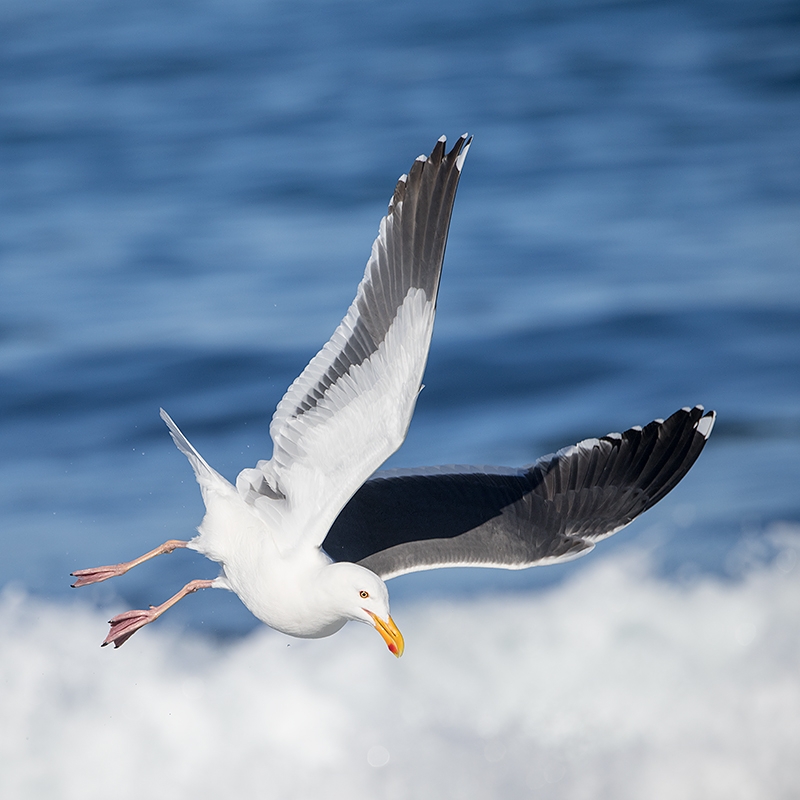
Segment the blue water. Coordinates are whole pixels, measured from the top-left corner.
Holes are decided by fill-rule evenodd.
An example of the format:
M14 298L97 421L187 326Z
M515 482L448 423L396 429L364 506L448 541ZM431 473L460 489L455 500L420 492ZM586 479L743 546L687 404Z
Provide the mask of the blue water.
M511 2L249 2L145 2L4 0L0 15L0 584L25 593L46 618L76 607L69 571L135 556L167 538L188 538L203 514L199 493L184 458L175 450L157 413L164 406L210 463L229 478L269 453L268 421L283 391L332 332L351 300L396 178L441 135L475 134L454 210L429 369L408 439L389 466L452 463L519 465L581 438L641 424L696 402L719 411L718 424L705 452L682 484L655 509L579 563L521 573L460 571L408 576L391 583L395 619L423 599L468 603L521 602L571 588L575 576L643 547L652 553L652 585L673 587L741 579L742 547L772 564L775 531L800 522L800 16L792 2ZM97 641L110 610L159 602L189 579L214 576L215 566L192 554L178 553L79 595L97 611ZM255 635L256 621L226 592L205 592L175 607L168 635L194 631L212 650ZM20 778L24 796L40 796Z

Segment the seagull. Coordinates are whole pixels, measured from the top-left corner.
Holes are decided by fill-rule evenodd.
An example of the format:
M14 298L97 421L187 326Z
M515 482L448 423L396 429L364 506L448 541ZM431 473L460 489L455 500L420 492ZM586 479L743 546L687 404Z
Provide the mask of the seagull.
M161 605L115 615L103 644L118 647L189 594L208 587L232 590L259 620L288 635L307 638L327 637L354 620L374 627L396 657L403 655L404 640L390 613L386 580L411 572L449 567L525 568L567 561L590 552L596 543L620 530L670 492L698 459L716 419L699 405L624 431L582 441L521 468L440 467L375 472L404 442L420 390L430 345L442 265L458 183L472 139L464 133L448 153L443 135L428 157L421 155L398 181L353 302L333 335L284 394L271 420L272 457L240 472L234 485L212 468L162 408L161 415L178 449L189 459L207 509L195 537L188 541L172 539L130 562L75 571L75 588L117 577L156 556L187 547L222 565L217 578L193 580Z

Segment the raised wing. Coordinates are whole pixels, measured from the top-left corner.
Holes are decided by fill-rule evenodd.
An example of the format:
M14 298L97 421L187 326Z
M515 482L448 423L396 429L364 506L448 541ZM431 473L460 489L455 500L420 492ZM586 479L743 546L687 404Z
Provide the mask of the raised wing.
M272 459L240 473L236 488L258 511L285 547L300 541L320 544L342 507L367 478L402 444L410 422L428 355L445 246L460 173L471 141L464 135L447 154L442 136L429 157L419 156L408 174L399 179L353 303L332 337L289 388L277 408L270 427L274 448Z
M701 452L714 424L714 411L704 415L702 406L681 409L666 420L581 442L539 460L523 470L465 471L470 468L440 468L417 473L376 476L358 491L338 516L322 546L334 560L357 562L387 579L410 572L435 568L464 566L518 569L574 558L591 550L595 542L612 535L664 497L684 477Z

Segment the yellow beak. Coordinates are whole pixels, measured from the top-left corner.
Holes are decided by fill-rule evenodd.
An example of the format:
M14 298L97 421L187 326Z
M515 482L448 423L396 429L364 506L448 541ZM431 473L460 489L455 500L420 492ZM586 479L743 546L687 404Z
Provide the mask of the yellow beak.
M390 651L398 658L404 653L404 640L401 633L389 615L388 621L384 621L372 612L366 611L372 617L375 628L385 641Z

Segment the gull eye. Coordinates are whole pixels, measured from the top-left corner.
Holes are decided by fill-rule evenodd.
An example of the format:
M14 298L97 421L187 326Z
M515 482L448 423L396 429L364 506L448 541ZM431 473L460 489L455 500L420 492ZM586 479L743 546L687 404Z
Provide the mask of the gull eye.
M369 593L365 590L360 590L359 594L362 599L365 599L369 597Z

